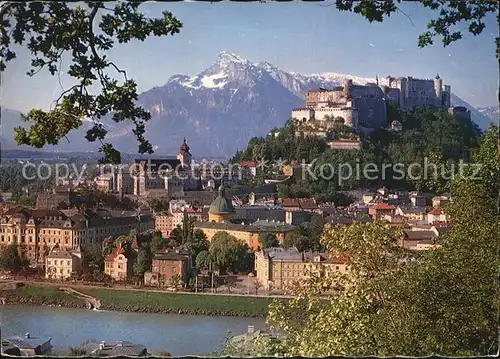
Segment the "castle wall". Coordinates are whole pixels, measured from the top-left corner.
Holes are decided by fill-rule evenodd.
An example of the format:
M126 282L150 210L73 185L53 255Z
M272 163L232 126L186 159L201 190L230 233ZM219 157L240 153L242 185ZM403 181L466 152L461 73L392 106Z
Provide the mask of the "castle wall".
M329 90L317 90L313 91L306 92L306 107L314 108L317 107L326 107L330 103L337 104L341 104L347 101L346 97L343 91Z
M338 140L334 141L330 141L326 144L328 145L330 149L339 149L356 150L360 150L361 148L361 142L359 141L353 141Z
M334 118L341 117L344 119L344 124L348 126L355 127L352 125L357 125L357 116L352 114L357 111L351 107L344 107L340 108L334 107L327 107L325 108L319 108L315 109L314 114L314 118L318 121L325 121L325 115L329 116L333 116Z
M369 128L376 128L385 126L387 121L387 114L386 101L382 98L373 98L362 97L353 99L354 105L358 110L359 126Z
M314 119L314 111L311 109L295 109L293 110L292 111L292 118L294 118L302 122L305 118L305 121L308 121Z
M389 88L398 89L400 90L399 103L401 107L410 108L418 106L433 106L449 108L450 104L449 100L451 93L449 86L445 86L443 91L442 79L438 78L434 79L416 79L411 77L395 78L389 76L383 80ZM391 100L394 101L395 95L393 92Z

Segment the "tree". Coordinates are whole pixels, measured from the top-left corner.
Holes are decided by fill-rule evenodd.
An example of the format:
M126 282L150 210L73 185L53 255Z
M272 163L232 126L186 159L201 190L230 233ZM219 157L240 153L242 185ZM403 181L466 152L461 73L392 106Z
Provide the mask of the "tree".
M199 252L197 256L196 257L196 267L199 269L203 269L207 270L207 269L211 268L212 259L211 258L210 252L208 250L204 250L200 252Z
M180 289L182 283L181 278L179 274L176 274L171 277L170 282L171 287L175 289L173 290L177 290L176 291Z
M102 252L104 256L106 256L112 252L115 247L116 244L114 238L111 236L104 239L102 245Z
M160 213L167 209L168 209L168 203L169 205L168 199L164 198L163 199L157 198L156 198L152 200L150 206L153 210L156 213Z
M423 47L434 44L434 37L442 37L442 42L445 47L462 38L462 32L459 28L466 28L471 34L476 35L481 34L485 27L484 18L490 13L497 13L498 22L500 23L500 18L498 15L498 2L493 1L488 2L455 1L437 0L425 0L420 2L424 7L434 11L440 15L429 21L427 26L428 30L419 35L418 42L419 47ZM340 0L336 0L335 5L338 10L343 11L348 11L359 14L367 19L371 22L375 21L382 22L385 18L398 11L402 12L398 5L402 0L390 1L370 1L366 0L360 1ZM500 37L496 37L496 55L499 60L500 50Z
M134 266L134 273L137 278L144 279L144 273L151 270L152 262L152 258L151 247L145 243L141 245L141 247L137 255L137 260Z
M258 291L262 286L263 288L263 285L261 281L259 279L255 278L253 281L253 285L255 290L255 295L258 295Z
M138 10L143 1L116 3L112 9L108 3L86 1L84 6L79 5L75 6L69 2L43 2L22 3L10 1L1 5L2 29L0 71L4 71L8 62L15 58L14 45L25 45L32 53L31 69L27 74L32 77L44 69L54 76L59 74L61 61L64 55L69 55L72 63L67 74L74 80L74 85L63 91L49 111L34 109L22 116L22 120L30 124L29 128L17 127L15 138L18 144L23 144L41 148L47 144L56 144L70 132L83 126L83 119L89 118L94 121L94 126L87 132L86 139L91 142L98 141L102 143L100 150L104 155L103 162L120 163L121 157L110 142L105 142L107 131L99 120L110 113L114 122L132 121L135 126L134 132L139 144L139 153L153 153L152 146L144 137L145 123L151 119L151 114L135 104L138 97L135 80L129 79L126 72L107 58L106 53L113 49L116 37L119 43L127 43L133 40L143 41L150 36L164 36L179 33L182 25L170 12L163 12L162 18L150 19ZM120 74L122 82L112 76L113 70ZM92 96L91 88L100 86L100 91ZM96 32L96 25L100 30Z
M259 235L259 242L260 244L262 249L277 247L279 246L279 242L275 234L271 233L263 233Z
M188 216L188 212L184 211L183 216L182 225L181 223L182 233L182 242L183 244L187 242L192 240L193 237L194 225L196 221L195 217Z
M153 234L151 241L151 249L153 253L157 252L157 251L161 250L165 247L166 243L161 233L162 232L157 232Z
M5 249L0 257L0 268L7 270L16 272L20 270L22 266L22 259L19 253L19 249L17 243L13 243L8 245Z
M224 274L228 270L234 273L239 272L243 272L247 270L249 266L249 249L247 245L241 242L235 237L224 231L221 231L214 234L211 241L209 251L213 266Z
M299 233L293 233L291 234L286 236L283 242L283 247L288 248L295 247L300 252L302 252L312 250L312 247L310 238L306 236Z
M131 238L129 236L125 235L121 235L115 239L114 246L116 248L124 248L125 245L126 247L126 242L131 242Z
M70 356L77 356L79 357L84 356L88 356L88 354L87 350L83 348L73 347L70 346L69 348Z
M349 275L335 271L330 276L324 277L312 272L310 278L292 290L295 298L289 302L276 301L270 305L269 320L275 330L279 328L285 331L284 347L288 350L287 354L309 356L348 355L380 355L385 352L376 341L377 337L372 324L383 317L379 311L387 294L378 290L379 285L390 273L399 272L401 253L393 249L397 242L397 235L380 223L358 224L333 228L329 226L325 229L324 244L333 258L341 255L347 258L349 265ZM333 294L325 301L325 295L334 290Z
M92 265L96 266L99 270L104 270L104 259L102 247L98 244L90 244L86 246L84 254L84 266L88 268L91 264Z
M228 289L228 293L231 293L231 289L236 287L236 285L237 281L235 276L232 276L230 275L225 278L224 283L227 289Z
M192 258L197 258L198 254L203 251L208 250L210 245L204 232L200 229L195 229L193 233L192 238L190 241L186 242L184 246L187 251L191 254Z

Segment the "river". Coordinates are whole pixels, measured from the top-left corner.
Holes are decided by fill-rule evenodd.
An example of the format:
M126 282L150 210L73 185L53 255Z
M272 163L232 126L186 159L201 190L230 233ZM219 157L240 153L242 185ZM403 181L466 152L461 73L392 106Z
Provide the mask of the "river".
M0 306L0 318L1 332L3 337L11 335L23 335L28 332L34 335L51 336L54 353L67 351L68 346L77 346L87 340L92 339L108 341L125 340L146 346L149 353L167 351L175 356L196 355L208 355L218 350L228 332L235 334L240 334L247 331L248 325L254 325L256 329L265 329L264 319L232 317L219 317L166 314L150 314L103 311L95 311L84 309L73 309L53 307Z

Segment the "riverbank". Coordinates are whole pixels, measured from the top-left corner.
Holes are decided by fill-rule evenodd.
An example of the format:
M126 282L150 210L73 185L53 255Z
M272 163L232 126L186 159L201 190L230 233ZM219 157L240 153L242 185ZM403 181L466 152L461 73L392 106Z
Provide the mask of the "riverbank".
M217 316L233 316L263 318L267 316L268 308L271 299L263 298L236 296L213 296L190 294L153 292L143 291L131 291L101 288L97 289L93 288L85 289L78 289L83 293L99 299L101 303L100 309L125 312L149 313L182 314ZM28 284L16 289L0 291L0 296L5 298L7 304L16 304L46 306L58 306L70 308L87 308L84 300L68 294L53 287Z

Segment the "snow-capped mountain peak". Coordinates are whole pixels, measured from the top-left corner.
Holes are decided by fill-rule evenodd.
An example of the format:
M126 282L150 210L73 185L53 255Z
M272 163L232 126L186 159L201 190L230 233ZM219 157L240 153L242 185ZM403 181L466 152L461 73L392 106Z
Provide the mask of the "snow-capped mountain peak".
M248 60L237 55L223 50L219 54L217 60L217 64L222 65L220 66L225 66L229 64L248 64L249 62Z

